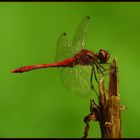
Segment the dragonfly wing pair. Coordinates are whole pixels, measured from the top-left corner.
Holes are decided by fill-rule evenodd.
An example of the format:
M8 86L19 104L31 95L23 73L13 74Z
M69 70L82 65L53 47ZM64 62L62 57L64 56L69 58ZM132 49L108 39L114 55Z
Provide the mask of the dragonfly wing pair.
M89 66L82 66L78 65L76 66L71 68L67 67L65 68L61 68L60 73L62 80L65 86L70 90L76 93L77 95L84 96L90 95L90 81L91 67ZM67 34L65 33L61 34L59 38L57 43L56 56L56 61L60 61L65 59L68 58L72 57L82 49L84 49L86 46L87 27L88 25L89 17L85 17L82 21L80 25L78 27L73 39L72 43L70 44L67 38Z

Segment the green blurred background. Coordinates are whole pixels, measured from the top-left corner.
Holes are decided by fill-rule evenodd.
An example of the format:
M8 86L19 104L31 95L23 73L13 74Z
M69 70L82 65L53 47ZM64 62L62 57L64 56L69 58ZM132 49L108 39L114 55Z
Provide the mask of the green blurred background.
M63 85L59 76L59 72L57 68L43 69L21 74L13 74L9 71L20 66L53 62L55 57L56 43L59 35L63 32L67 32L71 40L78 25L85 16L89 15L91 18L88 28L88 33L87 48L97 51L101 48L103 48L109 51L112 57L117 57L119 65L119 77L121 100L121 105L126 105L129 109L122 111L122 125L123 137L127 138L130 137L140 137L140 113L139 109L140 105L140 97L139 78L140 64L139 60L140 52L140 3L106 2L107 3L99 2L41 2L43 3L35 2L30 3L23 2L4 3L0 2L0 66L1 64L0 77L0 138L11 137L24 137L71 138L75 137L80 139L83 135L83 130L85 126L83 119L89 112L89 100L86 98L80 98L66 89ZM97 122L91 122L91 128L89 133L89 137L100 138L100 130Z

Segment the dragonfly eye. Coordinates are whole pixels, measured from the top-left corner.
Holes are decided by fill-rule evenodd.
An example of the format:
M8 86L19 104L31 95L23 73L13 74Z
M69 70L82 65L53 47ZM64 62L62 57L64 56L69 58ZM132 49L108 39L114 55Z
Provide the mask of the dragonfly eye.
M106 50L100 49L100 51L98 53L98 57L100 61L100 63L105 63L109 60L110 56L110 55Z

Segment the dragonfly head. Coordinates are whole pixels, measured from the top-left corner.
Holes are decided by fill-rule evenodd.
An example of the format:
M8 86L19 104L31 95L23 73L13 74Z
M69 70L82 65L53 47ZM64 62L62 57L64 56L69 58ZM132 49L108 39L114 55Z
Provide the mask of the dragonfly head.
M98 58L100 61L100 63L105 63L109 60L110 56L110 55L106 50L100 49L98 53Z

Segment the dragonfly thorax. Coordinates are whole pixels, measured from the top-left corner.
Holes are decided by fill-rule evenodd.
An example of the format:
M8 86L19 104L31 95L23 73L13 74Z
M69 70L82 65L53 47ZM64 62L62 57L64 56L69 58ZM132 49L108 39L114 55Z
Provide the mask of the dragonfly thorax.
M98 55L95 53L85 49L82 49L82 50L73 57L76 58L76 63L82 65L93 65L95 62L96 61L98 60Z

